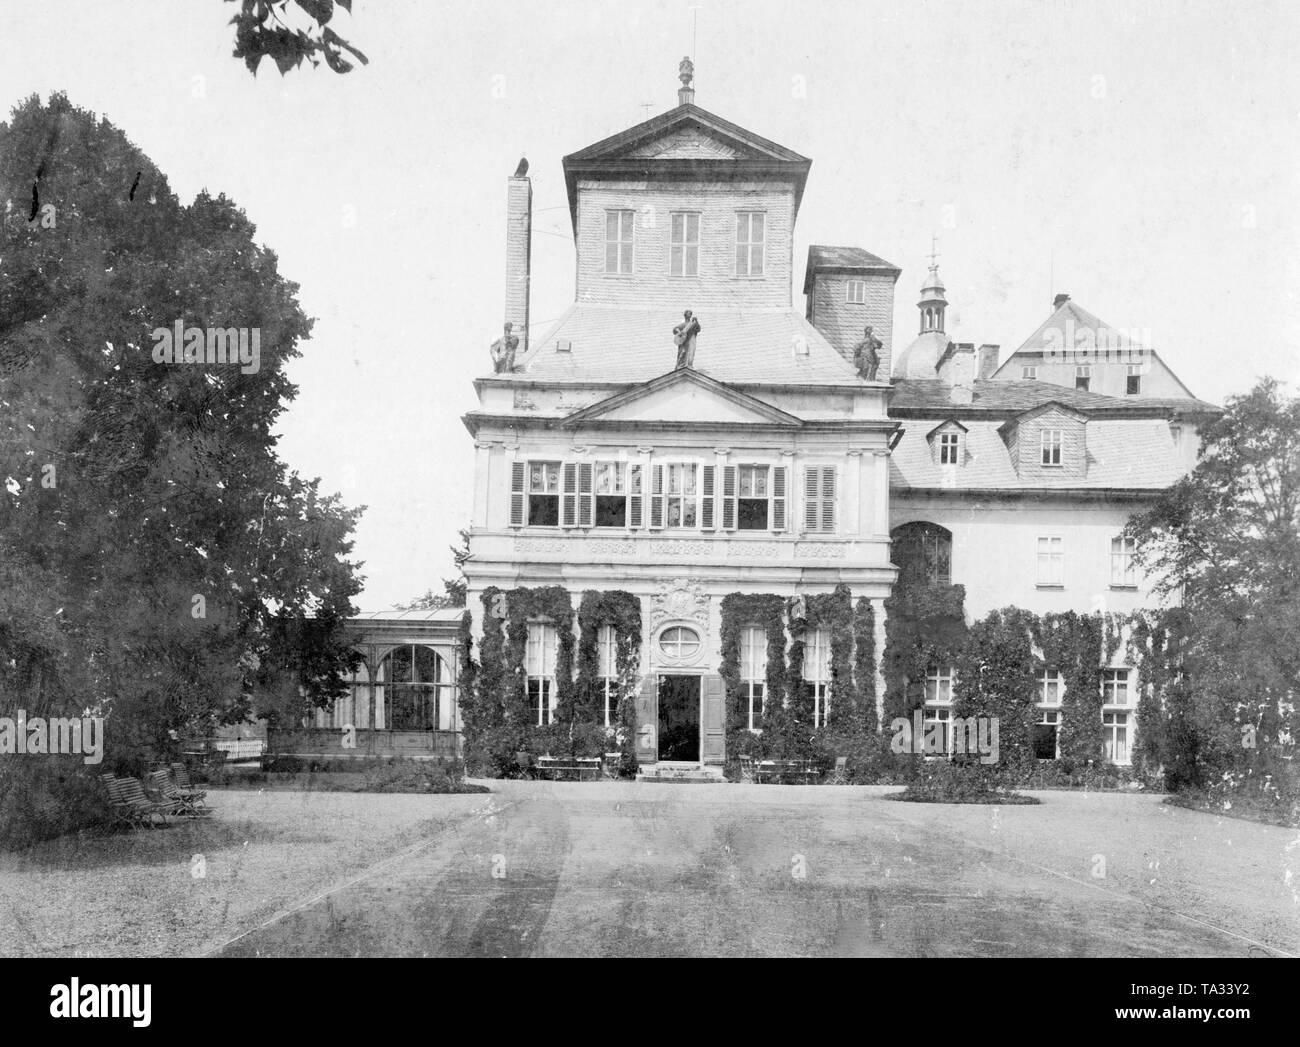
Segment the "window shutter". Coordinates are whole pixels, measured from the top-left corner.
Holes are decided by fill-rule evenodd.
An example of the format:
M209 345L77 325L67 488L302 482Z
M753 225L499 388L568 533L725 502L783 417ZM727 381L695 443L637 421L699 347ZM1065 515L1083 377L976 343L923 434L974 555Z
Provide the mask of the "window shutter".
M650 518L649 525L650 529L659 529L663 527L664 518L663 465L652 465L651 471Z
M729 530L736 529L736 466L728 465L723 467L723 499L722 528Z
M837 471L834 466L825 466L822 470L822 500L820 528L823 533L834 533L836 526L836 491Z
M715 489L716 465L704 465L702 469L702 481L701 528L705 530L713 530L715 526L715 509L716 493Z
M627 511L627 524L629 528L638 529L643 526L643 519L642 468L640 464L631 464L629 468Z
M578 468L578 525L584 527L592 527L594 520L593 465L589 463L579 463Z
M510 523L512 527L524 526L525 521L525 498L524 491L526 472L526 463L520 461L512 462L511 485L511 500Z
M771 526L774 531L782 531L786 530L787 508L787 466L777 466L772 469L772 515Z
M564 463L563 468L562 506L561 523L563 527L575 527L576 517L577 467L575 463Z
M817 532L819 528L820 516L819 512L820 472L819 467L804 467L804 532Z

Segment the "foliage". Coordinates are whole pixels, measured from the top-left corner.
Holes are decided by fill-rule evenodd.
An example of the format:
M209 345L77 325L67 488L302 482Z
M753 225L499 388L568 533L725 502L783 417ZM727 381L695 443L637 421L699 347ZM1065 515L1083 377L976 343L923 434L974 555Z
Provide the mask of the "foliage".
M275 427L297 393L285 370L312 329L273 253L255 242L255 228L229 199L203 194L182 206L157 167L116 128L54 94L46 106L32 96L0 128L0 198L8 201L0 227L0 544L0 714L21 707L33 715L80 715L89 709L107 716L106 760L172 754L172 738L260 714L295 717L340 695L354 656L343 627L361 583L349 556L357 513L286 467L276 454ZM256 363L156 363L154 348L178 321L186 327L239 329L258 333ZM18 771L0 769L0 807Z
M1100 764L1104 757L1103 727L1102 722L1101 667L1103 660L1103 630L1100 616L1067 611L1047 614L1033 621L1033 640L1042 653L1041 661L1036 661L1033 671L1058 670L1064 681L1058 738L1060 757L1085 766L1090 761Z
M971 773L993 779L1016 773L1020 766L1033 761L1032 725L1037 718L1035 706L1036 690L1032 644L1032 613L1009 607L993 611L972 626L966 643L955 664L953 720L979 716L997 722L999 757L996 763L972 762Z
M873 735L879 728L877 706L876 618L874 608L870 599L864 597L857 601L854 617L854 657L853 670L854 686L858 703L858 722L862 731Z
M720 608L721 624L721 663L719 669L725 692L725 745L728 761L739 755L767 755L763 739L769 729L779 727L779 711L785 699L785 640L784 601L778 595L733 593L723 597ZM748 697L744 694L740 671L740 629L750 626L763 628L767 642L763 708L759 723L762 736L748 730Z
M595 752L584 751L575 755L600 755L605 752L619 751L622 755L622 774L633 777L636 772L635 741L636 699L640 676L642 621L640 599L629 592L588 590L583 593L578 612L579 636L575 695L576 717L586 725L600 724L600 739L587 738L588 732L582 732L586 749L597 747ZM604 690L598 662L598 637L601 626L611 626L614 635L617 682L617 701L613 723L608 731L604 727Z
M337 34L330 25L337 5L351 14L352 0L293 0L295 7L306 14L306 18L289 6L289 0L225 0L240 3L240 10L229 22L235 26L236 47L233 56L243 60L254 75L262 58L270 55L282 76L291 69L298 68L305 58L314 67L320 65L316 55L320 55L331 69L340 74L349 72L354 66L342 56L345 50L363 64L368 64L368 57Z
M918 759L917 775L901 793L887 795L888 799L913 802L1032 805L1041 803L1038 799L1017 793L997 777L984 773L983 765L942 760L922 760Z
M886 620L886 642L883 658L885 687L883 723L887 724L900 717L910 720L913 710L924 705L924 677L929 666L946 667L954 665L965 644L967 632L963 608L965 591L963 586L900 585L885 602Z
M467 582L464 575L464 565L470 557L469 544L469 531L461 528L458 533L461 545L449 547L455 566L460 573L458 578L442 579L443 593L436 593L431 589L427 589L424 594L404 604L399 603L394 605L394 609L401 611L434 610L452 607L465 607L467 599Z

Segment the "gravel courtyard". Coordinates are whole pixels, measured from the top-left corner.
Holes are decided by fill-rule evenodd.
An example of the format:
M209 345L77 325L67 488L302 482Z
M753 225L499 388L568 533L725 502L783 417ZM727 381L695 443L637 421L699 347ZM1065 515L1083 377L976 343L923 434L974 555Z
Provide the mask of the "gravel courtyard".
M1045 792L1040 806L915 805L884 800L891 788L514 782L491 782L491 795L424 796L241 790L214 790L212 819L126 837L63 839L21 856L0 856L0 953L7 955L464 955L1210 956L1300 953L1300 833L1168 807L1155 796Z

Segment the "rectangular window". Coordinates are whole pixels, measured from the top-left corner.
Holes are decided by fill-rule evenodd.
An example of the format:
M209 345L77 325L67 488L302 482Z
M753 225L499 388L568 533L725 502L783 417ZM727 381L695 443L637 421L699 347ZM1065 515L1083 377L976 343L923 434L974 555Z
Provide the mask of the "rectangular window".
M1076 390L1084 391L1088 391L1090 387L1091 368L1090 365L1077 365L1076 369L1075 386Z
M1128 712L1103 712L1103 730L1105 757L1108 762L1119 764L1128 762Z
M1040 759L1056 759L1059 751L1059 731L1061 710L1042 708L1039 712L1039 717L1032 730L1032 741L1035 756Z
M948 704L952 703L953 670L949 668L933 667L927 669L925 681L925 699L926 703Z
M1141 365L1133 364L1127 366L1126 387L1126 395L1139 395L1141 391Z
M699 504L698 466L692 463L672 463L664 465L665 481L665 526L669 528L696 528L699 524L698 512Z
M762 276L764 272L765 218L764 212L737 212L736 254L736 276L755 277Z
M599 628L597 635L597 671L603 698L603 726L608 727L613 726L617 718L618 681L617 662L617 651L613 627L606 625Z
M623 462L596 462L594 469L595 527L615 527L620 528L628 526L628 496L627 469ZM639 470L635 475L639 486Z
M770 503L769 467L764 465L740 465L737 469L738 498L737 505L737 529L764 530L770 526Z
M1061 704L1064 688L1064 679L1061 673L1055 670L1045 670L1039 674L1039 705L1056 706Z
M826 726L829 706L831 672L831 643L830 630L820 628L807 631L805 638L803 674L804 682L804 696L812 715L812 725L814 729Z
M699 236L700 214L691 212L675 212L670 215L670 275L677 277L695 277L699 275Z
M835 509L837 480L836 466L809 466L804 468L804 531L810 533L836 533L836 513Z
M560 462L528 462L528 525L533 526L559 526Z
M866 282L862 280L848 280L846 287L846 304L858 305L862 305L866 303Z
M1022 379L1031 380L1036 380L1037 376L1037 369L1036 365L1027 365L1022 367Z
M552 624L530 623L527 628L526 660L525 664L530 712L536 717L536 724L542 726L553 722L556 700L555 668L558 645L558 632Z
M957 465L959 460L959 434L953 433L940 434L940 463L946 465Z
M1106 669L1102 674L1103 704L1109 706L1129 706L1129 669Z
M1063 539L1059 537L1038 537L1037 542L1037 585L1058 587L1063 586Z
M1043 429L1040 435L1041 445L1041 464L1046 467L1058 467L1062 465L1063 431L1059 429Z
M760 732L766 679L767 642L765 630L760 627L750 626L742 628L740 636L740 674L743 704L746 711L748 730Z
M605 273L615 275L630 275L633 271L633 220L634 212L630 210L606 210L606 234Z
M928 738L937 730L941 753L949 753L951 746L951 707L946 705L926 705L923 710L923 738Z
M1111 585L1117 587L1136 587L1136 575L1133 561L1136 547L1135 540L1118 537L1111 540L1110 567Z

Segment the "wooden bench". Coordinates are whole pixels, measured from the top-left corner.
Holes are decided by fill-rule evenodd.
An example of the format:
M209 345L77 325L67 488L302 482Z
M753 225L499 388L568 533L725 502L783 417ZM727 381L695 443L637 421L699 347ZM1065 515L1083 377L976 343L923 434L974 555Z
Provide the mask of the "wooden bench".
M576 780L586 780L588 776L593 780L601 776L601 759L593 757L561 758L542 756L536 759L535 770L540 777L561 780L570 775Z
M767 782L792 781L807 784L820 775L821 772L815 761L790 759L784 760L767 759L754 762L754 778L757 783Z

